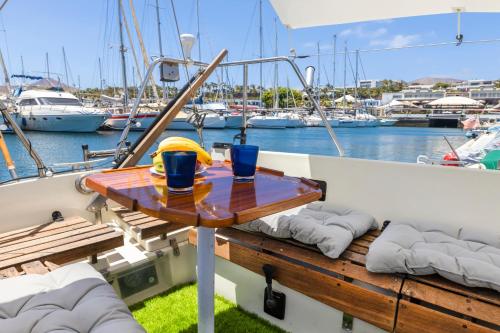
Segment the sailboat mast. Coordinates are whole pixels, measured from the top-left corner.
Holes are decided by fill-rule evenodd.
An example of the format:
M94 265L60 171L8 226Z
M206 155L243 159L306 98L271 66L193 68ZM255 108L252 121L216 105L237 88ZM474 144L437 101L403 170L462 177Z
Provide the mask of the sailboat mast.
M117 12L118 16L119 35L120 41L120 54L121 58L122 76L122 81L124 90L123 103L123 112L127 112L128 108L128 90L126 70L125 48L124 45L123 37L122 14L121 16L122 10L122 0L117 0L118 8Z
M66 56L65 49L66 48L62 47L63 61L64 61L65 77L66 85L69 89L68 69L67 66L67 60Z
M343 103L345 104L346 93L346 89L347 71L347 42L345 42L344 47L344 68L343 87Z
M262 7L262 0L259 0L259 56L262 60L263 56L263 38ZM260 103L262 103L263 85L263 65L261 62L259 65L259 86L260 84L259 93L259 97Z
M102 69L101 59L99 56L98 61L99 77L100 81L99 79L100 85L100 91L102 95L103 93L103 86Z
M318 103L320 103L321 87L321 71L320 52L320 45L318 41L317 43L317 66L318 70L317 81L317 97Z
M359 50L356 50L355 57L355 98L357 102L358 96L358 90L359 72L358 66L359 62Z
M336 81L335 83L336 77L336 48L337 40L337 36L336 33L333 37L333 66L332 89L332 105L335 109L335 89Z
M200 28L200 15L199 11L200 7L199 4L199 0L197 0L196 3L197 22L197 34L198 52L198 56L200 62L201 60L201 47Z
M21 61L21 66L22 74L23 76L25 75L25 71L23 58L22 54L20 57Z
M159 47L160 57L163 57L162 37L161 32L161 23L159 9L159 5L158 0L156 0L156 13L157 23L158 39ZM165 83L166 82L162 81L162 98L165 99L166 97Z
M7 68L5 64L2 52L0 51L0 60L3 72L4 72L4 76L6 85L9 91L8 94L9 96L12 92L12 88L11 87L10 80Z
M274 63L274 87L275 91L274 98L274 106L273 104L274 109L278 109L279 104L278 87L278 64L276 60ZM275 57L279 56L278 55L278 39L277 24L277 20L275 17L274 21L275 33Z
M46 52L46 66L47 78L50 79L50 75L49 60L48 52Z

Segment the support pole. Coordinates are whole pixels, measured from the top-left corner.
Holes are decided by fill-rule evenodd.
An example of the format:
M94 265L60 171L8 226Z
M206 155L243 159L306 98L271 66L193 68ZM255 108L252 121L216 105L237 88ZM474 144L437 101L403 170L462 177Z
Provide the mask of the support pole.
M128 109L128 88L126 70L125 49L123 41L122 15L123 10L122 1L118 0L118 20L119 30L120 44L120 48L122 76L122 81L124 90L123 103L123 112L126 113Z
M197 260L198 286L198 333L214 333L214 286L215 264L215 253L214 249L215 237L215 228L199 227L197 229Z
M243 66L243 98L242 119L242 125L240 131L240 144L246 144L246 130L247 126L246 119L246 114L248 102L248 65L246 64L244 65Z

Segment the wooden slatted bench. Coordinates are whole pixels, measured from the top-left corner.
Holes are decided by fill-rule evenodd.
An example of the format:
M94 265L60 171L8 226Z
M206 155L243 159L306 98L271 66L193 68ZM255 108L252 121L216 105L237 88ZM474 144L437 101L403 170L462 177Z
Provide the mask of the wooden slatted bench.
M455 333L466 332L477 332L486 333L500 331L500 293L493 290L478 288L468 288L435 275L431 276L413 276L405 279L402 290L402 297L398 306L398 318L395 332L414 333L421 333L424 326L426 332L451 332Z
M179 242L187 240L187 236L180 237L181 235L191 228L182 224L166 221L153 217L149 216L138 211L132 211L124 207L113 208L113 212L118 216L119 220L117 221L124 230L128 231L131 236L145 249L148 251L153 251L166 246L166 244L173 244L172 240Z
M53 222L12 231L0 235L0 271L9 268L22 269L22 265L35 261L43 262L48 261L57 264L62 264L87 257L96 258L97 254L123 245L123 234L104 224L96 225L80 217L72 217L60 222Z
M342 258L334 260L308 247L285 241L268 238L260 234L253 234L230 228L216 230L216 255L259 274L263 275L262 266L267 263L276 267L276 274L274 279L283 285L348 314L388 331L394 330L398 297L404 279L396 275L369 273L364 266L364 255L367 251L368 241L363 238L359 239ZM196 229L189 232L189 240L191 244L196 245ZM371 232L366 236L376 237L379 232Z
M58 268L60 266L48 261L46 261L43 263L39 261L33 261L25 264L21 264L21 271L18 271L15 267L11 267L1 270L0 271L0 279L14 277L29 274L45 274Z
M372 231L353 241L339 259L334 260L321 254L318 249L293 241L271 238L262 234L243 232L236 229L229 228L216 230L216 255L261 275L263 264L271 264L277 268L275 280L283 285L355 317L388 331L403 333L442 332L469 332L488 333L500 331L500 294L496 291L479 288L469 288L452 282L436 275L426 276L412 276L396 274L378 274L368 272L364 266L369 246L381 232ZM190 244L196 245L196 231L194 228L189 235Z

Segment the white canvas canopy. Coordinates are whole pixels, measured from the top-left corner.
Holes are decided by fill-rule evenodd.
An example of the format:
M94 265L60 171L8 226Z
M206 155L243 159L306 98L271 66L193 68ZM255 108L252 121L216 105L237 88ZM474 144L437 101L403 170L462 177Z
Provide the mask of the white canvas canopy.
M350 95L344 95L346 96L342 96L336 99L335 98L335 103L343 103L344 101L348 103L352 103L356 102L356 98Z
M383 109L394 108L418 108L417 106L410 102L406 101L399 101L394 99L389 103L379 107L379 108Z
M484 105L478 101L475 100L470 98L459 96L449 96L451 97L446 97L438 99L427 104L430 106L454 107L466 106L467 107L479 107Z
M282 23L289 28L293 29L317 26L330 25L386 19L405 17L452 13L456 12L458 8L462 12L500 12L500 1L496 0L402 0L380 0L376 1L358 0L343 1L335 0L270 0Z

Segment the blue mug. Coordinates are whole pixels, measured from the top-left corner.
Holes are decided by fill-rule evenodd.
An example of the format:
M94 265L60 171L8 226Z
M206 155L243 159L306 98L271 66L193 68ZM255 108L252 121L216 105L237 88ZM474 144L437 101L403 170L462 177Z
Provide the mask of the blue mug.
M252 181L255 175L257 158L258 158L259 147L252 145L233 145L231 149L231 157L234 180L239 181Z
M197 159L197 153L192 151L167 151L162 153L162 157L166 174L167 187L170 192L187 192L192 191L194 183L196 163Z

